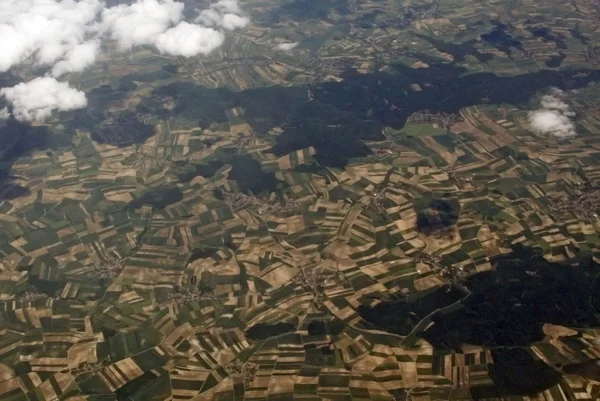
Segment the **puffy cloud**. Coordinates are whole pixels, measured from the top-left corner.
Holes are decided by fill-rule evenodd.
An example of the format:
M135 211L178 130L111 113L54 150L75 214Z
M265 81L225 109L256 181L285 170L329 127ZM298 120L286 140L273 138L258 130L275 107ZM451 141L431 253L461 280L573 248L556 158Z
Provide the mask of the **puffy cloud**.
M6 120L10 117L10 113L8 109L8 108L4 107L6 108L0 109L0 120Z
M564 138L568 138L576 135L575 128L570 118L555 110L539 110L530 113L529 118L529 124L532 131L539 135L550 135L561 139Z
M284 51L290 51L296 47L297 47L299 43L297 42L292 42L290 43L282 43L277 45L276 48L277 50Z
M569 116L575 116L575 113L570 110L570 106L563 101L562 101L560 97L564 92L554 89L555 95L546 95L542 97L540 103L543 109L550 110L558 111L564 115Z
M250 20L242 14L237 0L220 0L201 12L197 20L206 26L188 24L183 22L184 3L173 0L137 0L131 4L121 4L109 8L100 0L0 0L0 72L5 71L18 64L32 60L36 65L51 67L53 76L83 70L95 61L99 41L106 36L116 40L123 50L139 45L153 45L157 47L159 40L164 52L165 42L169 41L170 54L193 56L199 54L205 54L209 43L221 42L222 33L206 27L209 26L231 30L245 27ZM190 40L179 36L175 42L176 33L193 32L193 40L200 40L201 45L191 46ZM191 48L197 48L197 53L190 53ZM179 44L182 49L174 50Z
M13 66L32 59L38 65L49 66L61 60L78 46L85 41L87 35L93 34L94 28L93 24L102 7L102 3L98 0L83 0L79 1L69 0L0 0L0 71L5 71Z
M154 43L157 37L182 19L184 4L170 0L140 0L130 5L121 4L103 11L101 24L104 30L108 31L111 37L117 40L121 48L126 49L136 45L146 45Z
M51 77L38 77L28 82L19 84L13 87L0 89L0 96L5 97L8 102L12 105L12 113L17 120L24 121L42 121L51 115L53 110L67 111L85 107L87 102L84 92L78 90L73 88L66 82L60 82Z
M98 42L92 39L91 41L83 43L75 47L65 54L62 60L55 64L52 70L52 75L58 77L66 73L81 71L95 62L97 51L98 53Z
M240 29L246 27L250 22L249 18L240 16L233 14L228 13L228 14L223 15L223 17L221 25L224 29L232 31L236 29Z
M559 89L553 89L554 95L546 95L542 97L540 104L542 108L538 110L530 112L528 116L529 127L533 133L542 136L553 136L560 139L570 138L576 135L576 130L572 118L576 115L570 108L559 96L563 94Z
M249 23L249 19L241 15L241 11L237 0L220 0L201 13L204 17L197 20L202 24L193 24L183 21L184 2L172 0L136 0L130 4L121 4L107 8L102 0L0 0L0 73L16 65L31 61L37 66L48 67L48 75L57 78L67 73L81 71L95 62L101 41L107 38L114 39L122 50L141 45L151 45L164 54L189 57L212 52L224 43L224 35L221 29L232 30L245 27ZM44 78L2 90L2 94L11 105L15 116L22 120L46 118L52 109L69 110L74 106L85 107L85 102L80 100L83 93L51 78ZM29 95L35 89L46 89L49 93L39 93L40 101L36 103ZM68 100L63 109L55 99L64 100Z
M195 22L201 23L207 26L217 26L231 31L246 27L250 22L249 18L239 15L242 13L237 0L221 0L216 3L212 4L209 9L201 10Z
M219 25L223 16L220 13L213 9L208 9L206 10L202 10L199 14L195 21L195 22L205 24L203 25L210 26Z
M138 0L132 5L119 5L105 10L102 14L101 28L118 42L122 50L137 45L153 45L162 53L172 55L190 57L200 54L208 54L224 43L224 33L210 27L214 26L230 30L246 27L250 19L236 14L241 12L237 0L221 0L213 5L208 9L202 11L196 21L204 25L193 24L182 21L184 4L173 0Z
M167 30L156 38L155 44L158 50L162 53L179 56L190 57L199 54L207 54L221 46L224 40L224 35L220 32L213 29L185 22L181 22L176 26Z

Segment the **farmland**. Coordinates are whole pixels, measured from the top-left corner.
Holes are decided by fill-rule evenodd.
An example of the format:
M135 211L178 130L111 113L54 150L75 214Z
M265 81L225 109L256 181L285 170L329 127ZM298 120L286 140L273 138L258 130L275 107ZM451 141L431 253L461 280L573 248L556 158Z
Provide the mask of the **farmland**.
M323 0L307 11L307 0L245 3L254 21L247 29L228 38L218 54L192 59L165 58L144 49L125 57L108 50L97 67L78 77L89 98L88 109L63 113L35 127L11 120L0 122L0 352L0 400L365 400L582 400L600 398L600 266L600 140L600 73L596 59L598 7L593 1L549 2L515 1L513 6L464 0L424 2ZM577 135L564 138L537 135L528 114L540 108L545 96L553 96L568 105ZM276 44L299 42L293 52L275 51Z

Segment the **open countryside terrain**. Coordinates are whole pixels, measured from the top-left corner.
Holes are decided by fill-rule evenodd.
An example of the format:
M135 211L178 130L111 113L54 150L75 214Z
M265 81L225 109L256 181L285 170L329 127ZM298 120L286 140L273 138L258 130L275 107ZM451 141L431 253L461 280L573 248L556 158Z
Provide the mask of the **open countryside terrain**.
M411 1L294 0L240 3L253 23L228 37L221 50L203 58L166 57L142 48L124 56L109 48L94 67L75 77L88 94L88 108L57 114L41 125L9 120L0 121L0 400L302 400L400 401L473 400L591 400L600 398L600 131L599 6L595 1ZM564 124L542 132L539 118L551 114ZM298 42L293 49L282 51L276 45Z

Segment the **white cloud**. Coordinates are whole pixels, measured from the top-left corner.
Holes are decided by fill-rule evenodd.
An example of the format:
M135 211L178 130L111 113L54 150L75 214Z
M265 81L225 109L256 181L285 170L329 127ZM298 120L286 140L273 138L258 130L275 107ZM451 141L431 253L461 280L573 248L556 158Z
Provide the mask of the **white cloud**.
M297 47L299 43L297 42L292 42L290 43L282 43L277 45L276 48L277 50L284 51L290 51L296 47Z
M220 0L210 6L210 8L219 10L219 11L223 13L227 13L240 14L241 10L239 6L238 0Z
M31 61L40 66L49 66L52 70L52 75L57 76L69 72L81 71L95 61L99 41L106 36L117 41L123 50L140 45L157 45L158 39L164 45L165 37L172 39L177 32L192 32L190 23L178 29L178 24L183 24L184 3L173 0L137 0L131 4L122 4L109 8L100 0L0 0L0 72L5 71L18 64ZM205 42L203 45L191 46L189 41L181 37L175 42L171 40L170 49L180 44L183 50L169 52L173 54L187 54L191 56L206 53L206 42L212 43L220 36L216 30L206 28L210 26L231 30L245 27L249 23L249 19L243 16L237 0L220 0L201 12L196 21L206 26L194 25L193 38ZM188 49L198 48L198 53L191 54ZM206 38L200 38L200 34L206 35Z
M246 27L250 22L249 18L240 15L242 12L237 1L238 0L221 0L216 3L212 4L209 9L201 10L195 22L201 23L207 26L217 26L231 31Z
M78 90L73 88L66 82L60 82L51 77L38 77L28 82L19 84L13 87L0 89L0 96L5 97L8 102L12 105L12 113L17 120L24 121L42 121L49 117L53 110L67 111L85 107L87 102L84 92Z
M539 110L530 113L529 118L529 124L532 131L539 135L550 135L561 139L576 136L575 128L570 118L555 110Z
M570 108L560 97L562 94L561 90L555 89L553 91L554 95L547 95L543 96L540 102L542 108L538 110L530 112L528 116L529 127L533 133L542 136L552 136L561 139L569 138L576 135L576 130L572 118L576 115Z
M212 26L219 25L221 21L222 17L220 13L213 9L208 9L206 10L202 10L199 14L195 21L195 22L203 24L207 26Z
M51 72L54 77L58 77L66 73L82 71L83 70L94 63L95 61L98 50L98 42L94 40L90 40L75 47L65 54L62 60L55 64Z
M223 15L223 17L221 25L224 29L232 31L236 29L240 29L246 27L250 22L249 18L240 16L235 14L228 13Z
M190 57L209 54L224 43L224 35L221 29L232 30L245 27L250 20L243 16L237 0L219 0L201 13L205 17L196 19L202 24L194 24L183 21L184 2L172 0L136 0L131 4L121 4L108 8L102 0L0 0L0 73L20 64L30 62L37 66L48 67L47 75L57 78L67 73L82 71L95 62L101 41L108 38L116 41L122 50L141 45L152 45L161 53L178 56ZM40 94L40 99L48 99L55 95L74 94L84 94L78 90L67 91L62 83L49 78L1 90L19 119L29 119L46 118L54 105L60 110L60 105L49 100L46 106L40 107L25 95L35 88L42 89L41 82L53 91L47 96ZM65 107L86 106L79 98ZM35 105L30 111L26 110L27 105ZM14 103L24 99L19 105Z
M213 29L185 22L181 22L176 26L167 30L156 38L155 43L156 47L161 53L189 57L199 54L207 54L221 46L224 40L224 35L220 32Z
M0 109L0 120L6 120L10 117L10 113L7 107Z
M60 1L54 0L0 0L0 71L5 71L13 66L31 59L36 65L49 66L61 60L68 53L85 41L87 35L93 34L93 24L102 7L102 3L98 0L83 0L79 1L69 0Z
M140 0L130 5L121 4L103 11L101 24L104 30L108 31L110 36L116 40L122 49L126 49L138 45L146 45L151 44L155 41L157 37L182 19L184 4L170 0Z

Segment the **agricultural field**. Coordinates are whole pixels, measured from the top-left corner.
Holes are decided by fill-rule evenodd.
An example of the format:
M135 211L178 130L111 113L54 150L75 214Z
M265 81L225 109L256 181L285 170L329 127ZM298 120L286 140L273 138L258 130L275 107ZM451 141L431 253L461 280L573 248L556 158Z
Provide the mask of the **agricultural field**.
M76 77L89 98L86 109L58 113L41 125L0 119L0 401L113 400L275 401L600 400L600 90L598 4L589 0L484 2L472 1L251 0L240 3L253 22L246 28L229 36L221 49L208 56L192 58L165 57L143 48L124 55L108 47L94 67ZM552 115L562 123L543 133L536 117ZM282 52L276 45L295 42L294 48Z

